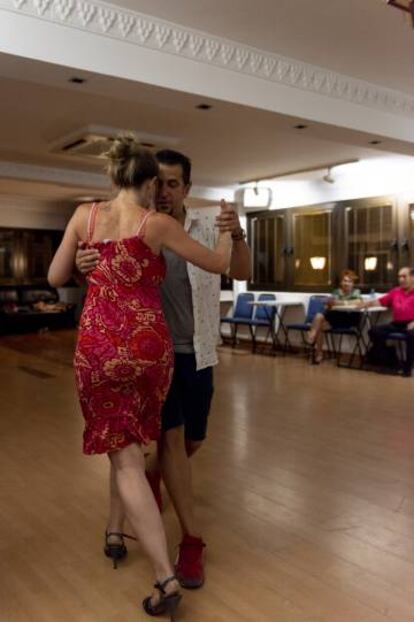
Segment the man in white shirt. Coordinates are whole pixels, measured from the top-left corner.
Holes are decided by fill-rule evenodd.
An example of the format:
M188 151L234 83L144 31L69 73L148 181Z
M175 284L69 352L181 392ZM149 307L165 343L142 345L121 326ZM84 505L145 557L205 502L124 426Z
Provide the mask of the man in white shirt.
M161 288L163 308L173 339L175 354L175 366L173 379L162 414L162 435L159 444L158 457L163 479L177 514L183 534L175 567L176 576L184 588L198 588L204 584L203 550L205 546L197 527L194 515L191 481L190 457L199 449L206 436L208 415L213 394L213 368L218 362L216 348L218 338L220 315L220 276L208 273L186 262L171 252L164 251L167 264L167 276ZM182 224L193 238L210 248L214 248L218 229L231 232L233 244L229 277L246 281L250 276L251 262L250 253L236 212L230 206L217 218L202 210L187 212L184 203L191 188L191 162L186 156L176 151L166 150L156 153L161 170L156 210L169 214ZM112 500L107 532L122 533L123 513L117 506L116 498ZM95 251L78 251L77 268L84 273L93 268L99 259ZM161 509L162 503L159 486L160 476L156 466L148 472L148 479Z

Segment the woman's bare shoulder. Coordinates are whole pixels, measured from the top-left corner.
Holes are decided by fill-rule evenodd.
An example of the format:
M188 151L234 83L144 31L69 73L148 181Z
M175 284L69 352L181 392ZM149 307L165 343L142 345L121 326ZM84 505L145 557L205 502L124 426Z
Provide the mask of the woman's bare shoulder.
M161 213L153 211L148 219L148 223L153 230L164 231L172 227L175 227L177 224L176 220L172 217L166 214Z
M94 203L80 203L75 209L73 213L73 217L77 218L75 219L80 219L89 218L89 215Z
M87 229L87 225L92 208L94 204L92 203L82 203L76 207L72 215L69 225L75 232L79 238L83 239L85 237Z

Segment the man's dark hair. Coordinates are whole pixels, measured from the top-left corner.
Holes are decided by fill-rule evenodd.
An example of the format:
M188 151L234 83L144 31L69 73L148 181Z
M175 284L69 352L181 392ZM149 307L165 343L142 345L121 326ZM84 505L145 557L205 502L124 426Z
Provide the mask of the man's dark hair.
M181 153L177 151L165 149L166 150L161 150L156 153L156 158L159 163L172 166L176 165L180 165L182 169L182 175L184 184L187 185L191 182L191 161L188 157Z
M401 266L398 270L398 274L401 270L408 270L410 276L414 276L414 267L405 266Z

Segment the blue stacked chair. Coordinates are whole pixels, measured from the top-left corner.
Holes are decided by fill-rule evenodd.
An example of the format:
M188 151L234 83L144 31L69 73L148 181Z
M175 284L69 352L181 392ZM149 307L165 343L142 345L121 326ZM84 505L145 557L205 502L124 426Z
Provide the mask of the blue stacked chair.
M252 340L252 352L255 353L257 344L256 333L258 328L263 327L267 328L267 334L266 332L265 342L267 342L268 337L271 336L273 341L272 331L275 329L274 323L276 312L276 307L267 308L264 306L256 306L256 310L252 319L249 323L249 328ZM264 293L259 295L258 302L275 302L277 297L273 294L268 294Z
M306 347L308 345L305 339L305 334L311 329L312 323L316 315L325 311L325 306L328 300L329 296L319 295L312 295L309 300L306 316L304 322L300 323L295 323L287 324L286 327L288 332L291 330L296 331L300 331L303 343Z
M250 325L253 317L254 306L251 304L254 300L254 293L242 293L237 296L236 304L234 308L232 316L226 316L221 318L221 323L230 324L232 332L232 347L235 347L237 340L237 333L239 325Z

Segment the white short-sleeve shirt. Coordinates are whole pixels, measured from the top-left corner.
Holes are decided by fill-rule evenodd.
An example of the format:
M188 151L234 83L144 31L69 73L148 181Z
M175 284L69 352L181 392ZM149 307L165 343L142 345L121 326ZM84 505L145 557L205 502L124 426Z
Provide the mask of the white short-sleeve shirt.
M221 279L220 275L209 273L188 262L187 267L192 293L194 321L194 348L198 370L218 364L217 347L219 337L220 315L220 297ZM189 235L195 240L211 249L215 248L218 235L215 220L220 208L188 208L184 226Z

